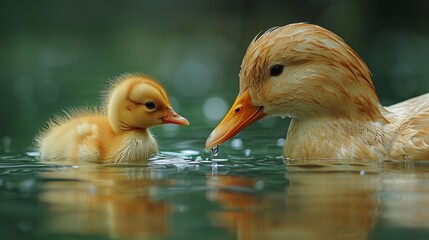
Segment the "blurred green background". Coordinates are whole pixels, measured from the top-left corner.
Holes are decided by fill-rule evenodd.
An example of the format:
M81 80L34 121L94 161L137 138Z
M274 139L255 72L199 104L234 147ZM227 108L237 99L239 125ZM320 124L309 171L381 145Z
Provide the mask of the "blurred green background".
M159 80L166 88L177 111L188 118L192 125L185 128L170 126L161 127L154 130L158 137L182 137L180 131L187 131L189 136L204 139L228 109L238 91L238 74L242 58L249 42L258 33L271 27L297 22L308 22L318 24L335 32L357 51L370 67L375 85L383 104L387 105L429 91L429 1L318 0L272 1L189 0L177 1L156 0L142 1L123 1L77 0L69 1L49 0L27 1L17 0L5 1L0 2L0 107L1 111L0 138L2 146L19 150L32 145L33 138L49 118L67 108L98 104L100 92L108 79L125 72L142 72ZM269 127L286 123L276 120L269 120L261 125Z

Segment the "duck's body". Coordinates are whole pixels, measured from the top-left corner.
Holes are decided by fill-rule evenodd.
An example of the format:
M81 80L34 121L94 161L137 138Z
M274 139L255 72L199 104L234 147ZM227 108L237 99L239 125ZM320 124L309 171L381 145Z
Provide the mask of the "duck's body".
M429 159L429 133L429 93L388 107L380 107L380 112L382 116L381 120L369 121L354 119L322 118L307 120L302 120L292 119L289 127L284 149L284 155L294 159L310 159L314 158L321 159L379 159L390 160Z
M384 147L390 151L387 159L425 160L429 160L429 93L384 108L386 111L384 115L389 120L389 124L385 124L385 132L390 133L389 143Z
M111 127L106 116L99 114L84 116L75 116L59 121L50 127L50 131L45 134L41 139L39 148L43 159L64 160L82 160L92 162L113 163L146 159L158 152L157 142L148 129L144 129L117 133Z
M187 120L174 112L163 89L155 82L142 75L123 75L118 80L109 90L103 111L80 111L51 121L48 128L39 135L36 140L42 159L49 160L56 160L87 161L101 163L107 163L143 160L158 152L157 143L148 128L162 123L189 124ZM143 105L149 101L156 106L152 110Z
M429 159L429 93L389 107L382 107L374 88L369 70L361 58L340 38L333 33L316 25L300 23L272 29L254 39L251 43L243 60L240 76L240 93L230 111L207 140L206 147L210 148L227 140L249 124L265 116L287 116L292 118L287 135L284 148L284 156L293 159L329 159L418 160Z

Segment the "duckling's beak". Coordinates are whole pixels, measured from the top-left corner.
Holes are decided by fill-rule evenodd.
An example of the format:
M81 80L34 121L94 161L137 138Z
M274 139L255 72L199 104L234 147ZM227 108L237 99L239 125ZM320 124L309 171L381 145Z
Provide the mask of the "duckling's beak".
M250 124L260 119L266 115L263 111L263 107L259 107L252 105L248 90L245 90L242 94L237 97L233 105L229 111L220 123L212 132L208 138L206 142L206 149L210 149L221 144L234 136L238 133L244 128Z
M190 124L188 120L175 112L174 110L169 108L167 116L162 118L162 123L169 124L187 125L189 125Z

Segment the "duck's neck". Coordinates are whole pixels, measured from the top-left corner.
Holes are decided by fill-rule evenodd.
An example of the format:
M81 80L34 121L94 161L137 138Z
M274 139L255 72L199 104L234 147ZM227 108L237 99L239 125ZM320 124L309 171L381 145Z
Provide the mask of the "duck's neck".
M284 149L284 155L286 158L299 159L385 159L387 155L384 145L386 141L383 137L383 125L382 121L359 120L347 118L339 118L326 116L309 119L292 119L289 127Z

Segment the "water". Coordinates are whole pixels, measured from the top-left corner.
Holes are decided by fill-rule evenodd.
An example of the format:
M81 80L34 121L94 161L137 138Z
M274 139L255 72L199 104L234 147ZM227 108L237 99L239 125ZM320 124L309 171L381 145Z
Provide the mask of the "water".
M380 163L336 161L294 161L281 158L282 149L277 143L277 138L258 138L258 142L248 138L242 138L225 143L216 158L204 149L204 139L191 140L159 139L166 151L145 163L100 165L94 164L74 164L62 162L40 162L35 152L4 154L0 155L0 231L3 239L238 239L429 239L429 162L384 162Z
M218 156L219 152L219 146L216 146L212 148L211 151L211 152L214 157Z

